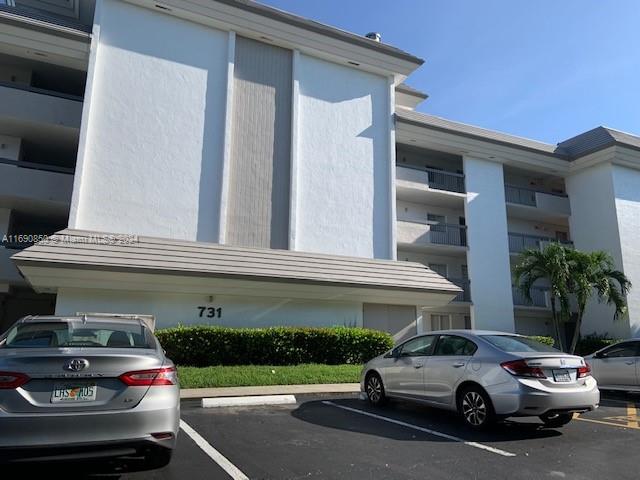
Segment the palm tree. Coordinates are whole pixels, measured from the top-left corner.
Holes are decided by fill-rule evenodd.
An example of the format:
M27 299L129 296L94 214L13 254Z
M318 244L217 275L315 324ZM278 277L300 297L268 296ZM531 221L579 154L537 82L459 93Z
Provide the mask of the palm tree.
M553 323L557 345L562 351L563 347L560 326L560 319L568 317L570 289L569 291L570 267L568 256L568 249L558 242L551 242L542 249L528 249L521 253L519 262L514 269L515 283L528 301L532 303L531 289L536 281L544 278L550 282L550 299ZM558 312L558 305L561 310Z
M570 271L569 290L575 295L577 306L577 315L576 324L569 352L574 353L576 348L585 309L589 299L595 293L599 301L614 307L614 321L627 312L626 297L631 287L631 283L622 271L616 270L611 256L604 251L584 252L572 250L567 253Z

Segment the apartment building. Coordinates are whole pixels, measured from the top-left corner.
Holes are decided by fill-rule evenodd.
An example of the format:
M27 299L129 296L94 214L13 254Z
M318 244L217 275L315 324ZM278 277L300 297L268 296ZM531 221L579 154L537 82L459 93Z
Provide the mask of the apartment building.
M60 92L79 96L71 146L78 151L61 166L74 169L59 218L39 231L61 231L54 239L8 254L2 271L14 275L5 281L10 293L19 288L35 298L48 300L56 313L109 312L154 315L159 325L203 323L237 326L296 325L357 325L388 330L398 338L438 328L488 328L532 334L551 333L549 296L544 283L535 288L531 305L513 288L511 270L521 250L560 240L585 250L606 249L633 282L640 284L640 255L634 241L640 231L640 138L601 127L554 146L442 119L414 111L427 96L403 83L423 60L383 43L244 0L196 0L190 1L98 0L90 36L80 13L73 23L15 6L1 9L23 22L39 20L38 32L64 28L68 59L43 62L57 72L77 72L84 91ZM640 331L640 291L629 296L629 318L615 322L605 306L591 307L583 329L625 337ZM30 159L6 154L12 174L35 175L42 172L19 164ZM16 66L27 60L18 45L6 54ZM16 130L0 122L0 134L33 142ZM16 224L7 231L21 232L46 223L39 219L28 225ZM12 214L32 201L17 199L6 207ZM34 84L15 91L34 93ZM63 134L45 136L52 144Z

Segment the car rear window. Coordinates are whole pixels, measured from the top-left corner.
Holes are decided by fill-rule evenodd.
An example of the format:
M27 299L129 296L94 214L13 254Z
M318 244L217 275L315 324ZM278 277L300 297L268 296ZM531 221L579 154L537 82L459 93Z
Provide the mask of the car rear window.
M33 322L19 323L10 329L5 337L4 348L47 348L70 347L101 348L136 348L151 349L156 347L151 334L147 328L135 323L128 324L124 323L77 320L79 321Z
M482 335L481 337L489 342L501 350L508 353L525 352L559 352L558 350L552 347L525 337L513 335Z

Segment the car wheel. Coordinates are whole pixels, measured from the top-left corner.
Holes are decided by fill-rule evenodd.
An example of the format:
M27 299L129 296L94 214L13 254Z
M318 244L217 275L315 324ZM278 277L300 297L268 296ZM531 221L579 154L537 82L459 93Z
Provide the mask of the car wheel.
M495 415L491 401L487 394L481 388L474 386L469 386L462 390L458 398L458 410L464 421L467 426L478 430L483 429L495 422Z
M375 406L381 406L387 402L387 398L385 394L384 386L381 377L376 373L371 373L366 377L365 387L365 391L368 399L371 404Z
M162 468L166 466L170 463L172 456L173 450L166 448L158 448L151 451L145 455L145 468L150 469L158 469Z
M539 417L544 423L545 427L554 428L558 428L563 426L567 424L571 421L573 417L573 413L557 413L553 414L546 414Z

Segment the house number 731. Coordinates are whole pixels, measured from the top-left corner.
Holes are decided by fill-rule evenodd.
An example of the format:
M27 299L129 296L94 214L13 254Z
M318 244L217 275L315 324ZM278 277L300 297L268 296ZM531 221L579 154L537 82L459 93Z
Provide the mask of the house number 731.
M201 306L197 307L199 311L199 317L201 318L205 317L210 318L221 318L222 316L222 308L220 307L210 307Z

